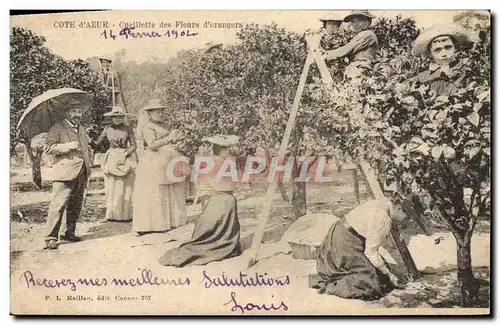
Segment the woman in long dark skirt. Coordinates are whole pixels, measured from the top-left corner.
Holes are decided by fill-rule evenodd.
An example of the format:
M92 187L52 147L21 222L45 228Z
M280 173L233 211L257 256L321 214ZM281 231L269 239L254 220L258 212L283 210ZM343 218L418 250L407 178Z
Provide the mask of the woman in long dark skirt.
M310 288L318 289L318 293L324 293L350 299L374 300L380 298L399 285L399 280L388 268L385 262L379 253L379 249L383 244L390 232L393 220L403 221L405 214L394 214L389 200L383 199L369 201L357 207L341 220L332 226L318 251L317 262L317 274L310 275L309 284Z
M212 193L209 199L197 221L191 240L184 243L178 248L167 251L159 260L160 264L167 266L183 267L190 265L204 265L215 261L219 261L238 256L242 253L240 242L240 226L238 218L237 201L233 194L234 185L231 181L215 180L211 182ZM206 139L211 143L215 162L215 166L219 166L228 154L230 146L235 145L238 137L230 137L219 136ZM213 170L217 171L217 167Z

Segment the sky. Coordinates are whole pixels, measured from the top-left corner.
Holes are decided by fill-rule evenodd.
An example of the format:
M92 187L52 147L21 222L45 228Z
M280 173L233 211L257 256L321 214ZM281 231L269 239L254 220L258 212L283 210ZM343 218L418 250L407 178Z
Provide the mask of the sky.
M111 11L68 13L16 16L11 16L11 27L16 26L30 29L36 34L45 36L47 40L46 45L55 53L66 59L88 58L94 56L112 56L121 49L126 49L126 60L133 60L139 62L150 60L167 61L169 57L174 56L179 50L206 46L207 43L229 43L235 41L238 28L204 28L205 22L216 23L221 23L225 22L246 24L250 23L263 24L275 22L281 27L291 31L302 32L308 29L316 29L320 27L319 17L324 16L328 11L202 11L138 11L131 10L127 11ZM137 30L141 32L150 32L155 31L164 33L175 28L176 21L184 24L198 23L200 28L186 28L199 35L188 37L180 37L176 39L165 37L152 39L144 38L139 39L128 38L118 35L124 24L133 24L134 22L149 23L156 23L155 28L145 27ZM460 11L371 11L375 16L392 18L398 15L405 17L413 17L416 21L418 27L425 28L438 23L450 23ZM93 21L107 22L108 28L96 25L92 28L79 28L80 23L87 22L92 26ZM68 22L76 24L74 28L64 28L58 27ZM173 24L171 28L159 27L160 22ZM334 11L340 16L345 16L350 11ZM117 36L114 40L109 37L110 29ZM102 35L106 29L107 39Z

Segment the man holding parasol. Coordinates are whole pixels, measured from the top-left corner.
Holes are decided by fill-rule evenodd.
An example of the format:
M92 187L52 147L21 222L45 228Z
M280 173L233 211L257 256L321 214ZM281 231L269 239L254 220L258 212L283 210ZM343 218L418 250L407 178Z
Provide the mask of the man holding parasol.
M50 204L46 223L45 238L45 249L58 249L58 239L74 242L82 240L75 235L76 222L81 212L86 192L87 184L91 171L91 165L88 134L80 122L82 118L84 108L90 106L92 102L87 93L78 89L68 88L50 90L33 99L19 121L18 129L23 131L30 139L37 134L48 131L45 146L45 152L53 156L52 172L49 177L53 182L53 195ZM66 212L66 232L59 237L60 230L64 212Z

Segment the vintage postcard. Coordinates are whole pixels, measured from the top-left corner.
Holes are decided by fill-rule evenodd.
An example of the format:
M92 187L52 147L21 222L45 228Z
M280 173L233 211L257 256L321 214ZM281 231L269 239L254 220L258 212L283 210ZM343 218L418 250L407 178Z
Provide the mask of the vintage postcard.
M490 315L491 294L491 155L491 15L489 11L119 11L109 10L26 15L10 13L10 258L11 314L16 315L231 315L235 316L342 315Z

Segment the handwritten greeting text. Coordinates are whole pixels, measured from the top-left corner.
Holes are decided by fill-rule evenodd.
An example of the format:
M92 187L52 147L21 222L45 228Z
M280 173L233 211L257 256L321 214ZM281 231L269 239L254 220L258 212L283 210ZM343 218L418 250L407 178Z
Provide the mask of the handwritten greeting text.
M202 282L205 288L226 286L229 287L244 287L267 286L284 286L290 284L290 279L288 275L286 275L279 277L269 277L267 273L261 274L256 272L254 276L250 276L240 271L238 277L231 277L224 271L222 271L220 277L215 277L208 275L204 269L202 273L203 277Z
M156 286L169 286L182 287L191 285L191 281L188 277L182 278L163 278L154 275L152 270L139 268L140 274L136 277L110 277L80 278L76 279L69 277L49 278L36 276L31 270L24 271L19 279L28 289L41 288L47 288L51 289L66 288L74 292L83 287L133 287ZM290 275L270 276L266 273L261 274L257 272L253 274L247 274L241 271L236 275L230 275L224 271L217 275L209 274L206 270L202 270L202 278L200 284L206 289L226 287L246 288L257 287L280 287L290 285ZM236 298L236 292L230 291L230 301L223 302L223 306L228 306L232 312L244 314L251 311L264 311L268 312L287 311L290 307L282 300L277 300L272 294L268 301L256 301L244 296ZM66 301L110 301L110 296L100 294L96 298L79 294L66 296ZM135 296L125 296L115 295L115 301L150 300L151 296L147 295ZM45 294L45 300L54 300L54 296ZM61 296L55 295L55 301L62 301Z
M54 279L38 278L29 270L25 271L20 277L20 281L24 283L29 288L37 287L54 288L68 287L72 291L76 291L78 286L89 286L98 287L111 285L116 286L125 286L132 287L149 285L152 286L189 286L191 282L189 278L181 279L161 278L154 276L151 270L143 269L140 276L135 278L115 278L109 279L104 277L92 279L80 278L76 280L69 278Z

